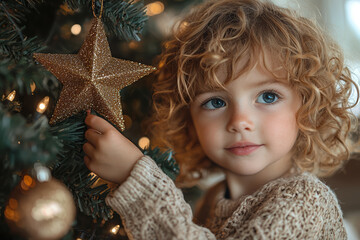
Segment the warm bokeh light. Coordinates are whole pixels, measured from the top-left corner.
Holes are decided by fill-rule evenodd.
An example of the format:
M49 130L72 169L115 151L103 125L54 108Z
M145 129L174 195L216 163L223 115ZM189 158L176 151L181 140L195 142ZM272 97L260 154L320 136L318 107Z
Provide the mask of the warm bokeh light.
M132 125L132 119L127 115L123 115L124 122L125 126L125 129L130 129Z
M29 186L28 186L23 182L25 181L21 181L20 185L21 189L25 191L29 190Z
M33 183L33 181L32 177L28 176L30 175L25 175L23 179L25 185L30 187Z
M47 96L43 98L39 103L36 110L37 112L42 114L43 113L44 113L47 108L47 107L49 103L49 97Z
M10 101L13 101L16 95L16 91L14 89L7 97L6 99Z
M19 213L15 210L17 209L13 208L9 205L7 206L6 207L4 213L5 217L9 220L16 222L19 220Z
M64 15L71 15L75 13L75 11L70 8L65 2L64 4L60 5L60 13Z
M140 43L135 41L131 41L131 43L130 41L128 45L130 49L137 49L139 47Z
M150 142L149 138L145 137L143 137L139 139L138 144L141 149L145 149L150 146Z
M164 10L164 5L163 3L159 1L155 1L155 2L147 4L146 6L147 10L146 14L149 16L152 16L157 15L163 12Z
M117 225L113 227L113 228L109 231L115 235L116 234L117 234L120 228L120 225Z
M12 198L11 199L10 197L9 202L8 204L11 209L16 209L18 206L18 201L16 199Z
M79 35L82 29L82 27L78 24L74 24L71 28L71 33L74 35Z
M35 93L34 92L36 88L36 86L35 82L33 82L30 84L31 92L31 93Z

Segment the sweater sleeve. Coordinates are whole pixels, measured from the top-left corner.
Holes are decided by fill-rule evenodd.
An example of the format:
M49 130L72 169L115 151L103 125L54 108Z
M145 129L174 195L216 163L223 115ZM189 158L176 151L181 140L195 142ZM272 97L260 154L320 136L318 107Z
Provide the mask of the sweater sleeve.
M189 205L185 201L182 193L175 185L172 180L161 171L150 157L144 156L137 163L126 181L106 198L106 203L119 213L123 220L125 228L130 239L194 239L198 240L205 239L215 239L215 236L207 229L196 225L192 220L192 211Z

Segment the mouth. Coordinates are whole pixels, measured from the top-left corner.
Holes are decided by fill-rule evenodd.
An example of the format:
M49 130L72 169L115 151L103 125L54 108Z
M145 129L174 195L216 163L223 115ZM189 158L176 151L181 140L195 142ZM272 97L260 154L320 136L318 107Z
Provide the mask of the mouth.
M247 142L239 142L241 143L237 143L225 149L233 154L240 156L244 156L249 155L254 152L258 149L264 145L262 144L258 144Z

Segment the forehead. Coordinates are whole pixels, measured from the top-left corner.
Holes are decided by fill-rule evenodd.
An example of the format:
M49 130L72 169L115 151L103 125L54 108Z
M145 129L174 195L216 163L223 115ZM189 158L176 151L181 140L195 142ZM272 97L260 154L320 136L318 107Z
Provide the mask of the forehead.
M233 66L229 66L229 64L222 64L216 72L216 76L221 84L224 85L233 80L238 79L252 72L256 72L260 75L265 76L274 80L282 82L286 81L287 77L287 73L281 63L280 58L276 55L267 50L262 50L257 52L253 57L247 56L240 57L237 61L234 62Z
M193 97L202 93L212 91L220 91L226 89L226 84L234 80L245 76L255 69L259 72L271 79L288 84L289 84L289 81L287 72L283 66L279 51L275 51L265 47L255 47L254 49L246 54L240 55L233 53L233 57L229 57L226 62L221 64L217 68L213 69L213 74L204 74L204 78L198 79L192 87L194 91Z

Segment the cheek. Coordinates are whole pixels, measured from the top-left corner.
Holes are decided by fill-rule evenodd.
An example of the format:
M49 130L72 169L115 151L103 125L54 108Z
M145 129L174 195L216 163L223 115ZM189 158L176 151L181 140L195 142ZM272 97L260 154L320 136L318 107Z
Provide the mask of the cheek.
M213 148L217 145L217 141L221 139L220 132L219 133L220 124L215 120L196 118L198 119L193 119L193 124L200 144L205 152Z
M279 112L279 113L267 117L263 125L263 131L266 135L266 137L272 139L272 141L276 141L280 147L286 147L290 145L292 146L295 142L297 137L298 132L298 128L296 122L295 113L292 114Z
M216 130L216 127L211 124L207 123L209 124L199 124L195 125L196 132L201 145L203 146L204 145L210 146L214 144L214 140L218 138L219 137Z

